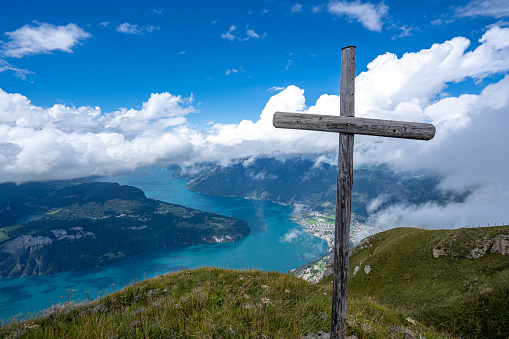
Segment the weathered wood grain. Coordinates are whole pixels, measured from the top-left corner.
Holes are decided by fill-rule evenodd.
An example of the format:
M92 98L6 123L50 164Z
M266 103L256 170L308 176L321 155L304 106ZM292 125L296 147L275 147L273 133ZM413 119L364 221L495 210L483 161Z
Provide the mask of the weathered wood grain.
M283 128L309 130L332 132L367 135L410 139L429 140L433 138L436 130L434 125L429 123L408 122L354 117L350 116L338 116L282 112L276 112L273 116L273 125L278 128Z
M336 339L346 339L346 332L348 286L349 252L350 224L351 216L351 198L353 182L353 159L354 135L358 134L422 140L431 140L435 134L435 127L431 124L360 118L355 118L355 65L356 49L353 45L342 49L341 64L340 93L340 116L279 112L274 113L273 124L276 128L284 128L333 132L339 133L338 171L337 178L336 215L334 253L334 268L331 325L331 332L330 337Z
M335 236L334 255L334 267L332 301L331 324L331 330L330 337L336 339L346 339L348 284L349 254L350 222L351 216L351 198L353 182L353 160L354 134L339 133L339 145L336 202ZM352 46L342 49L340 85L340 115L343 117L353 117L355 113L355 68L356 48Z

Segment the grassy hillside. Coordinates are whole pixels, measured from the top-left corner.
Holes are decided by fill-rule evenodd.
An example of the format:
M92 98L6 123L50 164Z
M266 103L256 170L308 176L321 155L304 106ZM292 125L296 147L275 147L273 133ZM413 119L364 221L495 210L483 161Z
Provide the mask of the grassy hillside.
M409 314L414 318L433 326L460 334L465 337L486 338L508 338L509 334L509 226L449 230L430 230L406 228L398 228L377 234L366 239L352 250L350 261L350 277L349 292L354 297L368 295L383 304Z
M288 274L250 270L243 271L214 268L202 268L164 275L138 283L96 301L81 305L74 305L71 295L68 302L45 311L43 317L23 322L17 322L0 327L0 337L51 338L257 338L297 338L320 330L329 331L331 302L331 284L313 284ZM348 336L353 334L360 338L451 338L447 335L425 327L404 314L389 310L367 297L356 297L349 300Z

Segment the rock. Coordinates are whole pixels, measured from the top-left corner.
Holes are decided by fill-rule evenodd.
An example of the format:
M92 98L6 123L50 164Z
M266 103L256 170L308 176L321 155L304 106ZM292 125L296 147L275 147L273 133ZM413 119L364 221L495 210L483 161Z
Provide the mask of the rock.
M333 269L331 265L330 264L325 267L322 275L322 279L327 277L333 274Z
M3 252L9 253L14 255L19 254L26 250L28 248L38 246L42 246L53 243L53 240L47 237L39 236L34 237L30 235L22 235L14 239L9 241L2 245L1 248Z
M302 338L309 339L314 339L318 338L323 339L328 339L330 338L330 334L326 332L322 331L319 331L319 332L311 334L309 334L305 337Z
M367 274L369 274L371 270L371 266L370 265L366 265L364 269L364 272Z
M436 258L440 257L441 256L446 255L445 251L443 250L439 250L434 248L433 251L433 257Z
M353 255L358 252L366 248L372 247L373 246L370 242L370 241L373 237L374 236L369 236L369 237L362 239L357 246L350 250L350 255Z
M330 334L326 332L322 331L320 331L318 332L313 334L309 334L306 336L301 338L310 339L314 339L318 338L323 339L328 339L330 338ZM345 339L359 339L354 335L350 335L352 336L349 336Z
M509 253L509 235L499 234L494 238L492 239L493 243L490 253L498 253L502 255L508 255Z
M416 325L417 322L413 319L409 317L406 318L407 322L408 322L413 325Z

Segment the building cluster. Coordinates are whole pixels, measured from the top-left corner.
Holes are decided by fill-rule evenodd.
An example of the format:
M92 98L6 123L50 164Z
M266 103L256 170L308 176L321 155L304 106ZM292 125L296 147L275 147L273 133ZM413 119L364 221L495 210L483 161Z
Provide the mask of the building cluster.
M319 212L313 211L305 211L293 220L303 226L305 232L323 239L327 242L327 251L330 252L334 246L335 228L335 224L330 218L323 215ZM350 238L355 243L359 242L361 237L363 238L373 234L374 228L366 225L356 220L354 215L352 215L350 234ZM314 222L308 222L311 218Z

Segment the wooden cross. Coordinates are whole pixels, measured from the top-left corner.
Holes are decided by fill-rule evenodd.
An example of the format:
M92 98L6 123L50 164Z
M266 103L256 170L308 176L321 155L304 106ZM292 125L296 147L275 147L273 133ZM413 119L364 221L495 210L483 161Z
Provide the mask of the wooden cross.
M353 179L353 156L354 134L358 134L411 139L430 140L435 136L435 126L427 123L417 123L375 119L359 118L354 118L355 64L356 49L354 45L342 48L340 87L340 116L277 112L273 115L273 125L277 128L284 128L335 132L339 133L339 147L336 204L334 263L331 327L331 339L346 338L349 255L349 243L351 208L351 198Z

